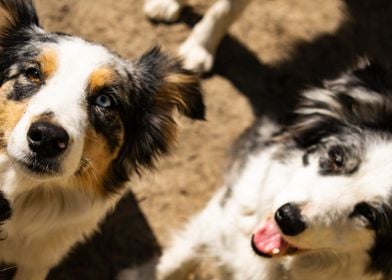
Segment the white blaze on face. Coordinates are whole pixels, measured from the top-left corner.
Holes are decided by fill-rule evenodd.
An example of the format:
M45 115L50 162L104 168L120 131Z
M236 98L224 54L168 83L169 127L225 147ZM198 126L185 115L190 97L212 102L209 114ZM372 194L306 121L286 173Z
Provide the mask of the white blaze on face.
M52 62L55 66L54 71L41 88L32 98L20 101L27 103L26 111L16 126L11 135L9 140L7 149L9 156L15 160L22 160L30 153L27 138L27 133L30 125L42 115L48 113L52 113L54 117L50 120L57 125L62 127L69 135L69 145L60 164L62 172L61 177L66 177L75 173L79 165L82 153L85 131L88 121L87 109L86 90L91 73L98 68L109 64L113 56L103 47L86 42L78 38L66 37L61 39L58 43L48 43L43 46L43 52L48 51L52 53L53 58L58 61Z

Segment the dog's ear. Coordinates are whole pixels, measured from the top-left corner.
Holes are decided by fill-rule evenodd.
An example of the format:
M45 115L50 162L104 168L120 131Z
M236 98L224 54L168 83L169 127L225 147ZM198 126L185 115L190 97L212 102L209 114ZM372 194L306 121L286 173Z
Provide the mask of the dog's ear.
M172 114L176 109L181 113L190 118L201 120L205 119L205 109L198 76L184 69L179 60L170 58L162 53L158 48L154 48L145 54L130 66L131 77L133 86L131 91L130 102L133 108L131 113L131 135L124 140L130 143L127 150L130 153L134 169L140 166L152 166L155 158L168 152L176 138L177 126Z
M148 95L156 106L170 109L175 107L182 113L188 117L201 120L205 118L205 108L200 88L199 77L195 74L183 68L180 60L171 58L163 54L157 46L143 55L135 64L138 85L143 92Z
M26 28L30 28L33 26L39 26L39 22L37 14L33 4L31 0L0 0L0 42L1 44L1 39L5 38L12 34L16 31L20 29Z

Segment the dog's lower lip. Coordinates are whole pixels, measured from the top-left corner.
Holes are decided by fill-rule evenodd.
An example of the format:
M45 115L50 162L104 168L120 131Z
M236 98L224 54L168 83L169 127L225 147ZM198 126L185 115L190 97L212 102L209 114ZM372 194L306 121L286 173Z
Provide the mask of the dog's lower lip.
M50 175L55 174L57 171L55 167L50 165L49 163L45 164L39 162L35 160L24 161L22 160L17 160L18 165L20 165L23 169L28 171L29 172L42 175L46 175L44 174Z
M251 242L251 246L253 250L257 255L268 258L272 258L272 255L266 254L259 250L257 248L254 242L254 237L252 234Z

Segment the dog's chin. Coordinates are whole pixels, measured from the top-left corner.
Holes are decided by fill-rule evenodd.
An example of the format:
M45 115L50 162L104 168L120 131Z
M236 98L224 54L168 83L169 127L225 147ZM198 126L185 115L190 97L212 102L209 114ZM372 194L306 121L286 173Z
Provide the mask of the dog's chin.
M58 179L66 176L66 171L65 173L62 167L62 160L54 159L40 159L31 155L30 157L26 157L21 159L13 159L13 165L19 175L27 177L36 181L47 181L53 179Z
M28 160L17 160L16 162L16 166L18 170L19 171L30 177L35 177L38 179L54 177L58 177L61 176L61 170L60 166L57 162L49 160L44 160L30 159Z

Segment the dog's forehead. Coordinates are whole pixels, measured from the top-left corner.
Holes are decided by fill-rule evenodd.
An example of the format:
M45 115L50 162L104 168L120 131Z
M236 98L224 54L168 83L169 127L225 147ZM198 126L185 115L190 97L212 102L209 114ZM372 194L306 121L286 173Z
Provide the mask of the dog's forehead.
M107 79L112 79L115 72L115 68L120 61L118 57L108 51L105 47L88 42L76 37L65 37L60 39L55 43L49 43L42 45L38 58L41 65L42 71L58 84L66 84L69 91L85 88L91 83L96 84L102 84Z
M52 64L59 65L54 74L55 75L65 79L76 80L81 80L86 79L91 76L94 71L103 67L108 67L115 63L116 57L108 51L105 47L87 42L77 37L64 37L55 44L48 44L43 46L41 52L40 56L49 56L53 60Z

